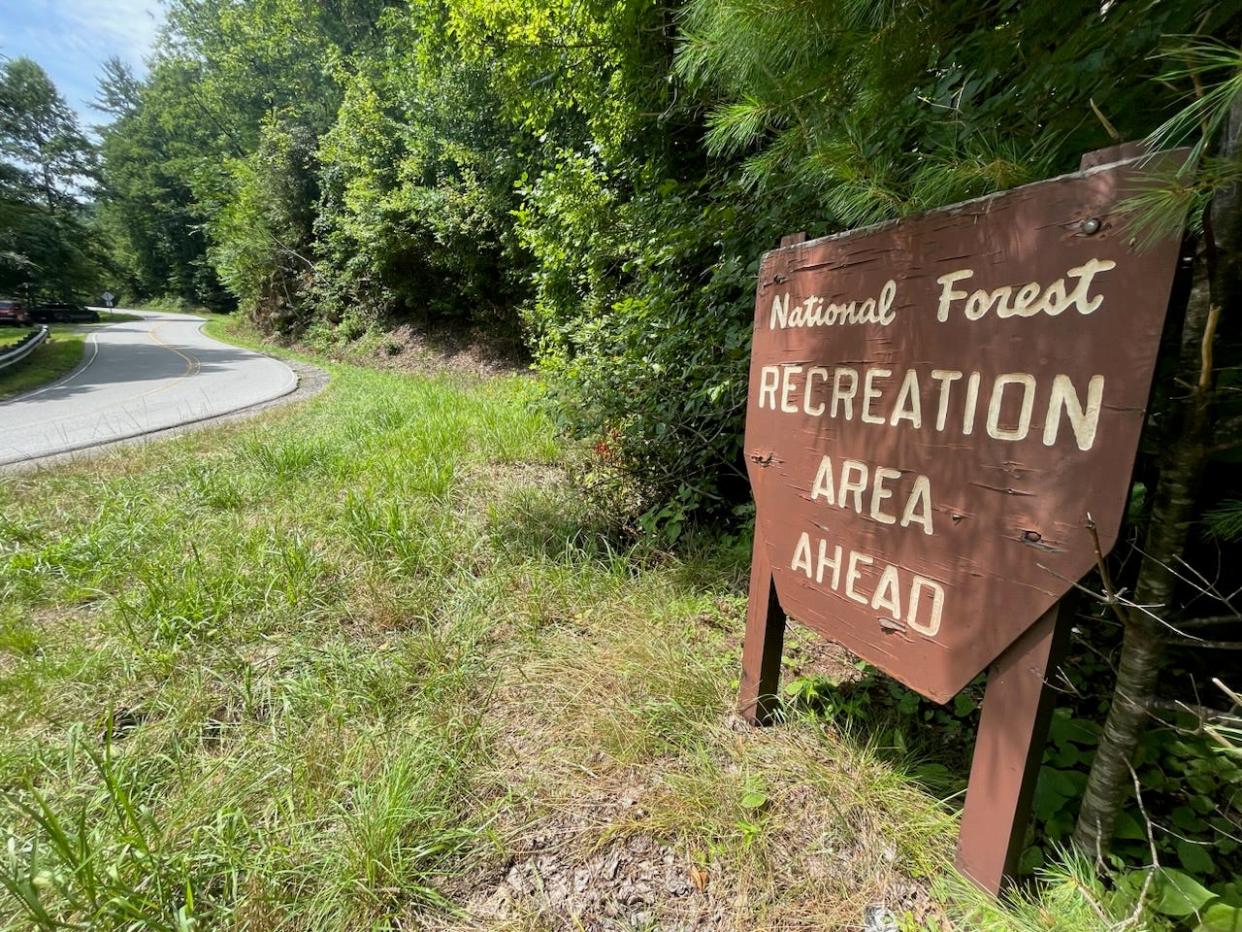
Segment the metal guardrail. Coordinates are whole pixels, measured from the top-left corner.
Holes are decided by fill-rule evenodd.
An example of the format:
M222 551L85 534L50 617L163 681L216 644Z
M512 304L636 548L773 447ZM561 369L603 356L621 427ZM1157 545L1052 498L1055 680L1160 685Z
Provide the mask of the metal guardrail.
M13 346L0 352L0 371L19 362L28 356L33 350L47 339L50 329L45 325L40 325L37 330L33 331Z

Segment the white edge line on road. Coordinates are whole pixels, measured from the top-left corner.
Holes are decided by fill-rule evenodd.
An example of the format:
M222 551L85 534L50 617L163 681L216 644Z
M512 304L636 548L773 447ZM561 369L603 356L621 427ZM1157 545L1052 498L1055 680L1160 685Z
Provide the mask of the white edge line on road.
M235 344L226 343L206 333L205 328L209 321L199 317L200 322L197 329L201 335L218 344L233 349L237 349L278 362L288 370L290 378L286 388L281 391L276 397L281 397L296 389L299 382L299 378L296 372L278 357Z
M288 370L290 378L286 385L270 397L231 410L189 419L168 427L139 431L101 441L94 441L65 448L54 453L21 458L0 463L0 473L28 464L36 463L41 460L55 460L61 457L68 457L98 447L107 447L133 441L148 434L159 435L230 417L254 408L271 404L296 391L301 382L298 373L276 356L221 341L202 331L208 321L198 317L200 322L197 329L206 337L214 342L231 349L237 349L280 363ZM60 381L37 391L20 396L9 401L25 399L68 381L83 372L94 360L93 354L91 360ZM91 333L92 343L95 334Z
M0 401L0 407L24 401L43 393L67 384L85 372L93 363L98 354L99 345L96 339L97 330L86 335L86 342L92 349L90 357L84 362L79 364L72 372L49 384L28 392Z
M167 434L169 438L177 436L182 430L200 425L209 425L213 421L229 418L255 408L269 405L296 391L299 381L297 373L290 370L292 375L291 382L274 395L232 410L195 417L175 424L150 430L141 430L101 440L94 440L61 449L54 453L38 455L0 462L0 474L17 467L43 460L54 460L97 448L103 448L134 441L149 435L156 436Z

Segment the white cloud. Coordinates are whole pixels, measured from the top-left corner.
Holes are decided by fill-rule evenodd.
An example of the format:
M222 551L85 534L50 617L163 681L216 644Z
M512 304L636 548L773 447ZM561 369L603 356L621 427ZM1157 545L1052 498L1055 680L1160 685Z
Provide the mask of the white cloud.
M0 53L10 57L29 56L42 65L87 125L98 122L101 115L90 109L89 102L94 98L103 61L115 55L128 62L140 76L146 72L145 62L152 50L163 18L163 11L158 0L0 0Z
M114 47L117 54L139 67L152 48L162 17L162 10L154 0L56 0L51 5L58 8L67 20L76 25L75 35L87 41L90 46L97 47L101 44Z

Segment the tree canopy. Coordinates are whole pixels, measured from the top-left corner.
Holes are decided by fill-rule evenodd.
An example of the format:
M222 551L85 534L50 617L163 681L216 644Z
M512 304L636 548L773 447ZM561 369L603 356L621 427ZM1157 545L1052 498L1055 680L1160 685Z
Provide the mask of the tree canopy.
M1166 69L1158 56L1184 34L1227 37L1236 29L1237 4L1166 1L1154 4L777 2L496 2L255 0L205 3L173 0L165 42L140 86L110 71L100 99L118 118L104 132L105 192L100 209L136 294L167 294L216 306L235 301L271 330L355 335L386 321L433 318L522 333L549 381L565 427L595 439L641 483L654 522L674 529L685 516L727 512L744 498L739 446L749 312L757 257L782 234L798 228L818 234L945 204L1074 168L1083 151L1150 133L1182 106L1193 82L1157 80Z
M31 298L41 296L62 297L93 288L107 259L104 248L88 233L88 202L97 174L96 150L83 133L74 114L44 70L29 58L16 58L0 64L0 292Z

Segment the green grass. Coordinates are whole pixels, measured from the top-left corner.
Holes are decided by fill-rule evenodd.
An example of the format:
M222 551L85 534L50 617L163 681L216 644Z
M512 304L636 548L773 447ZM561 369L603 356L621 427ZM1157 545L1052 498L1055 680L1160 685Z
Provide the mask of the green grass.
M142 319L139 315L129 314L121 312L109 311L99 311L100 319L99 323L104 324L123 323L137 321Z
M8 844L0 856L0 928L187 929L560 928L662 928L716 915L734 929L859 927L865 906L888 901L909 928L936 928L945 909L985 909L950 884L954 817L874 744L804 716L767 731L741 727L732 714L744 613L747 542L702 542L672 556L624 540L605 507L588 503L567 478L582 467L540 411L538 383L522 376L485 381L415 378L333 365L331 385L315 400L250 421L0 483L0 801Z
M197 314L208 314L213 313L202 306L189 302L179 296L161 296L132 306L142 310Z
M74 369L81 360L85 347L85 337L91 332L107 325L141 320L137 315L103 311L99 323L55 323L49 325L49 339L22 362L9 369L0 370L0 400L18 395L60 378ZM0 348L17 342L29 332L26 328L0 329Z
M72 371L80 363L84 349L84 335L67 332L53 332L46 341L30 353L25 359L10 367L0 370L0 399L10 398L56 380Z

